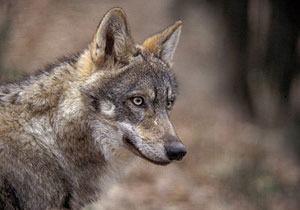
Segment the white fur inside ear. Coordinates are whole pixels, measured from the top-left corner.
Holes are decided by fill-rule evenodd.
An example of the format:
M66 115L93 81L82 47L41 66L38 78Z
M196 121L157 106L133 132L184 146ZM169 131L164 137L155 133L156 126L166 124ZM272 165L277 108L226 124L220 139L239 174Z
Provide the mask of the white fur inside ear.
M181 32L181 27L180 25L164 43L163 43L161 55L161 59L168 63L171 67L173 63L173 59L176 48L178 44L179 39Z
M112 102L108 101L102 101L100 104L100 109L102 114L106 115L108 117L114 117L115 115L115 106Z

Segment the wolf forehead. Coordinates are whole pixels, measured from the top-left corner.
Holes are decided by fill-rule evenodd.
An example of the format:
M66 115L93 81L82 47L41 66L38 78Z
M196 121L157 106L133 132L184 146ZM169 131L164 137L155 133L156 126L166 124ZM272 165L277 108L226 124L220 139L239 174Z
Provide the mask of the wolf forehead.
M114 72L119 70L113 70L105 76L99 81L99 85L98 90L100 95L106 95L113 99L114 98L119 98L121 92L124 95L130 94L135 92L138 94L144 92L163 95L170 94L175 97L178 91L178 84L174 72L163 62L159 59L153 56L147 57L141 53L133 57L130 64L122 68L120 73L115 74Z

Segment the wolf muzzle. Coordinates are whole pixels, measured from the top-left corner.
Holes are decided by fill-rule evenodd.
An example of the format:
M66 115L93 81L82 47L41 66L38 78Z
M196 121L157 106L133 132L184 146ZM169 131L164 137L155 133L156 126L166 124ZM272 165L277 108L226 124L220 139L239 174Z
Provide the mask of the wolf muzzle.
M185 156L187 152L183 144L181 143L172 143L174 144L166 145L165 146L166 152L168 159L172 161L175 160L179 161L183 159L184 155Z
M178 161L182 160L184 156L185 156L187 152L185 147L178 137L176 136L171 136L169 135L167 139L169 140L164 145L166 152L166 154L169 160L171 161L175 160Z

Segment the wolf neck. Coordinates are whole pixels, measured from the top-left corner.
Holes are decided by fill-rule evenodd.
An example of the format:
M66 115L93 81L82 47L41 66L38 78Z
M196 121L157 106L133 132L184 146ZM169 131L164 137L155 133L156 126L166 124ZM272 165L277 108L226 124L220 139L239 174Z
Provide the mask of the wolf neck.
M66 90L71 87L77 81L81 81L85 79L92 67L89 56L89 51L85 50L81 54L72 56L68 58L59 59L59 62L48 66L48 67L36 74L29 77L22 81L1 86L0 87L0 105L5 106L14 106L14 111L18 111L18 107L20 107L22 112L27 111L36 113L39 112L43 112L57 106L61 97Z

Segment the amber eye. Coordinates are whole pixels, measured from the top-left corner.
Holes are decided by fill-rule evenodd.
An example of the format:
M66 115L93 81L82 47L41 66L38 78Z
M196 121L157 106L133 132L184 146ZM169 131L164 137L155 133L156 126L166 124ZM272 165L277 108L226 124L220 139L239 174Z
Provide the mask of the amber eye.
M143 97L138 96L136 97L131 98L132 103L137 106L140 106L144 105L144 101Z
M167 103L167 109L171 109L173 104L173 101L171 100L170 99Z

